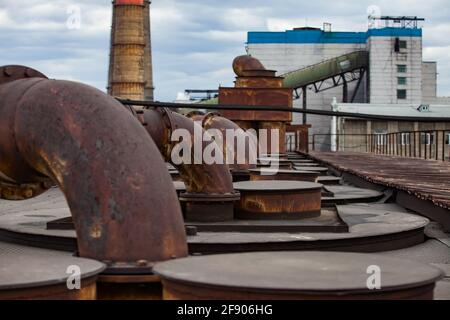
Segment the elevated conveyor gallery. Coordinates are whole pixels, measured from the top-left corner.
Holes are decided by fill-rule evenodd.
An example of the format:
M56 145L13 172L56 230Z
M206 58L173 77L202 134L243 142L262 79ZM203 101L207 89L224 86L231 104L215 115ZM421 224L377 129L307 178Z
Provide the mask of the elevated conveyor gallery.
M367 51L358 51L347 54L337 57L300 69L281 75L284 77L283 86L295 89L306 87L313 84L317 93L326 89L321 83L326 80L332 79L332 86L327 88L343 85L345 81L353 81L359 79L368 67L369 63L369 56ZM343 76L347 73L351 74L350 78ZM358 72L359 76L355 73Z

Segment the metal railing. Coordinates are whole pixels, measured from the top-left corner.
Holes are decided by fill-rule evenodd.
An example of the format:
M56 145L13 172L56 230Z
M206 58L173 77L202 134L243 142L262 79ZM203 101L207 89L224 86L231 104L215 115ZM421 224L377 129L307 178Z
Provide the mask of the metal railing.
M425 131L407 131L391 133L357 134L339 134L335 135L329 134L316 134L312 135L312 150L316 150L320 140L330 141L333 136L337 136L336 143L336 147L338 151L347 151L362 152L386 155L390 155L447 161L450 161L450 130L427 130ZM324 143L321 141L320 145L328 147L331 147L331 143Z

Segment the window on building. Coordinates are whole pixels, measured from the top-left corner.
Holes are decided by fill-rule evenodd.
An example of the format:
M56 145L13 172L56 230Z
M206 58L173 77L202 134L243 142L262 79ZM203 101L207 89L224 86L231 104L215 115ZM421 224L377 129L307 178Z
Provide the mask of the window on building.
M383 132L384 133L376 132L375 133L375 142L377 146L382 146L386 145L387 141L387 134Z
M407 99L407 90L403 89L399 89L398 91L397 89L397 99Z
M397 72L400 73L406 73L407 71L407 65L397 65Z
M401 139L400 143L402 146L406 146L410 145L410 133L401 133Z
M450 133L447 133L446 136L446 144L449 145L450 145Z
M422 133L421 136L421 141L423 145L430 145L434 144L434 134L432 133Z
M407 85L407 78L405 77L398 77L398 85Z
M407 49L407 46L408 44L406 40L400 40L399 45L401 50L402 49Z

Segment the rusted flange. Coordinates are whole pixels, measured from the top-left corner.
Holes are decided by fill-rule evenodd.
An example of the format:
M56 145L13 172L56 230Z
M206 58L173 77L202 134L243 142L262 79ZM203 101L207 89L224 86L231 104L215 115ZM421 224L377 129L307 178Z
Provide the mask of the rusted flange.
M25 183L20 183L9 177L7 173L8 169L7 169L10 165L5 157L2 157L0 152L0 199L13 200L23 200L35 197L49 189L54 183L49 179L42 176L41 182L30 181ZM13 65L0 67L0 86L17 80L31 78L35 78L48 79L45 75L34 69L23 66ZM0 139L8 139L9 135L1 134ZM8 128L2 128L5 130ZM18 162L16 165L20 165ZM2 168L4 172L2 174Z
M248 170L231 170L231 173L233 178L233 182L238 182L249 181L250 179L250 171Z
M241 219L299 219L320 216L321 210L321 199L322 185L310 182L288 181L251 181L247 182L234 183L235 189L241 193L241 200L236 204L235 217Z
M181 193L179 199L184 206L186 222L221 222L234 220L234 203L240 199L240 193L237 192L232 194L199 194Z
M41 78L48 79L45 75L38 71L34 69L28 67L16 65L10 65L6 66L0 67L0 85L21 79L32 78Z

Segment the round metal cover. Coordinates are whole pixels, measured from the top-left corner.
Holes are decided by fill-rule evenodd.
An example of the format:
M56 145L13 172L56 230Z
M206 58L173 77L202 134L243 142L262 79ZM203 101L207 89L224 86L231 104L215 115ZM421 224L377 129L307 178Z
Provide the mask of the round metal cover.
M103 263L93 260L75 257L67 253L48 250L38 249L5 243L0 242L0 290L7 290L31 288L63 284L65 283L71 274L67 272L71 266L76 266L80 268L82 279L90 278L102 272L106 268Z
M186 283L190 285L223 288L234 291L283 292L328 294L332 293L341 294L373 293L414 288L433 284L443 276L443 272L436 268L420 263L377 255L350 253L316 252L261 252L257 253L231 254L184 258L155 265L154 272L166 280L178 283ZM367 270L374 266L381 270L381 288L377 290L370 290L366 284L370 275Z

